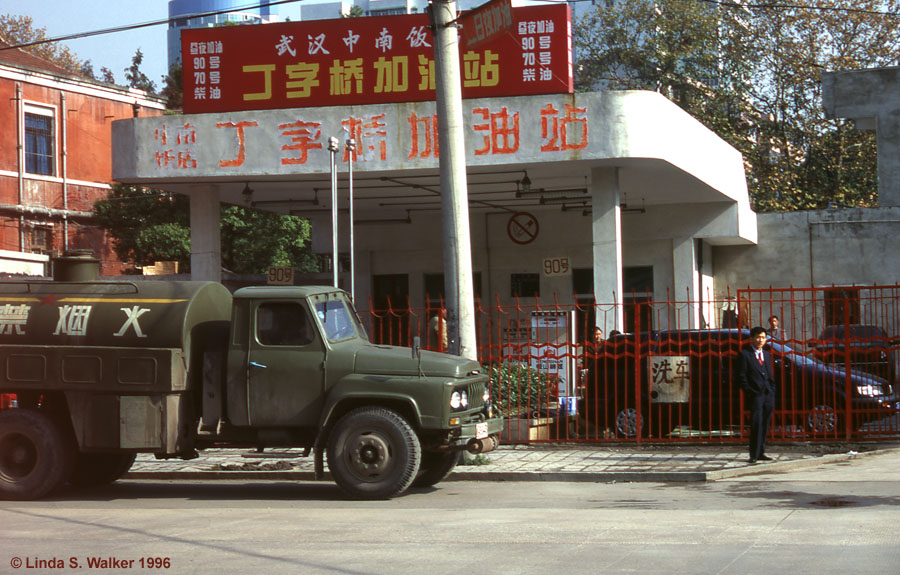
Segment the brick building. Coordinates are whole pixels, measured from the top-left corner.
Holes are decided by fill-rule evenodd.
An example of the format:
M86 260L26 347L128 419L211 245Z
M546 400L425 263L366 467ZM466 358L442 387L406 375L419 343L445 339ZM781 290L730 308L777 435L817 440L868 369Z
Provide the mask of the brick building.
M163 101L142 91L90 81L66 71L50 62L7 46L0 40L0 273L44 274L50 255L69 249L89 248L101 259L101 275L120 274L124 264L118 261L106 234L94 224L92 204L108 192L112 178L111 141L110 124L116 119L161 115L165 109Z

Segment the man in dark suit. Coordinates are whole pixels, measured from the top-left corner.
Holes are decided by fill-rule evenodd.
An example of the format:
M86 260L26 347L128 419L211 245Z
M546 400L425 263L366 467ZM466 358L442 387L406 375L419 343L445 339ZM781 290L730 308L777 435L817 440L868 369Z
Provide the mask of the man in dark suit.
M737 369L737 380L744 392L747 404L750 410L750 429L749 462L754 463L759 460L766 461L772 460L765 453L765 441L770 421L774 410L775 394L774 368L771 355L763 349L767 340L767 330L762 327L753 327L750 332L750 344L742 349L738 356Z

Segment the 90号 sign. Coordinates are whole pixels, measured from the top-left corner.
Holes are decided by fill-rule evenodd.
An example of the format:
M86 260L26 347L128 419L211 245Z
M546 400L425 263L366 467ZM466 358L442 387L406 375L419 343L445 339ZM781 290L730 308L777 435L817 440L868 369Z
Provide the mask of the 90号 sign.
M555 276L568 275L572 272L567 257L556 257L554 258L544 258L542 267L544 276Z
M270 266L268 272L268 285L293 285L294 281L293 272L293 268L289 266Z

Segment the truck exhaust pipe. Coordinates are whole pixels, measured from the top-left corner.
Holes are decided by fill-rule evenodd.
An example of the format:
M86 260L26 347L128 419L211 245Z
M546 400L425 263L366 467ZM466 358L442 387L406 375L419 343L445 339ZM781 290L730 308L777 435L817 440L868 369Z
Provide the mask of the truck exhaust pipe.
M472 439L467 444L467 451L472 454L478 454L485 453L495 450L499 443L494 435L483 439Z

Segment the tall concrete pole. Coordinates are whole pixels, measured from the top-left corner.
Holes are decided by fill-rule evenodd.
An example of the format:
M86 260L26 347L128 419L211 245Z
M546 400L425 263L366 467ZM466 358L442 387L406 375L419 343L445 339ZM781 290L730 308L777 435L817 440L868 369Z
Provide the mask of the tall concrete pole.
M457 26L454 22L457 16L456 0L433 0L428 9L433 29L435 59L436 93L440 155L439 160L443 236L443 252L449 352L466 358L477 359L470 229L469 219L464 137Z

